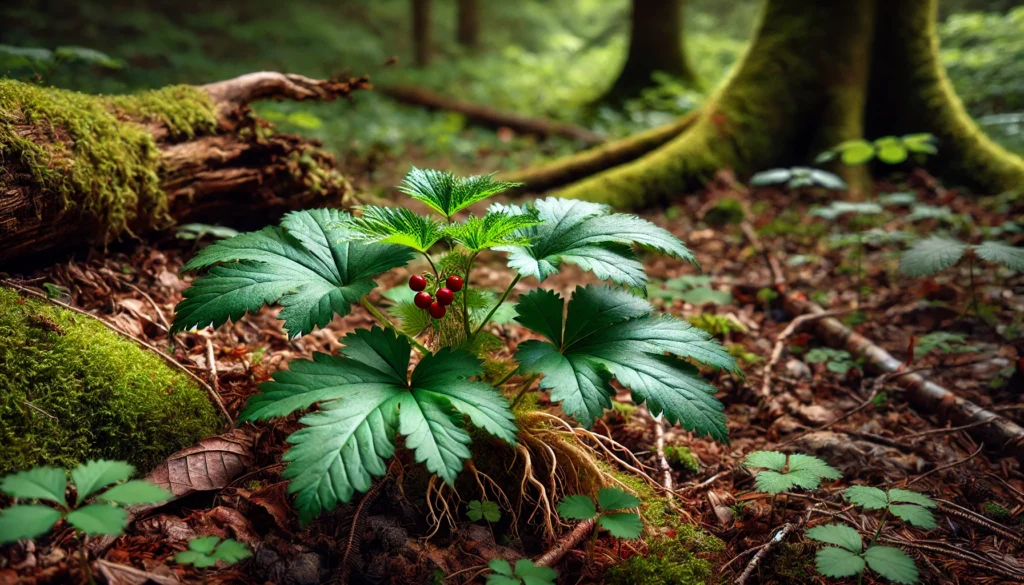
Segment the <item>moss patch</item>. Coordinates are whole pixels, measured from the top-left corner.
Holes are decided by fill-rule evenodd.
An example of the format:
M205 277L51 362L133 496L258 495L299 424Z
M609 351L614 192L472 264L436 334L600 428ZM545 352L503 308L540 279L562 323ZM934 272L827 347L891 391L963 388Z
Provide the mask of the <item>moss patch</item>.
M688 447L684 446L676 446L670 445L665 447L664 452L667 461L672 467L694 473L700 471L700 462L698 458L694 456Z
M720 552L724 549L723 542L691 525L684 525L679 527L671 537L646 539L648 550L646 555L635 556L611 568L606 574L605 581L606 585L703 585L710 582L715 582L713 564L705 556Z
M29 175L34 187L63 201L67 210L76 210L96 222L96 232L107 239L125 231L136 217L155 225L164 218L167 207L166 196L160 188L158 175L159 151L153 137L143 124L158 123L167 127L172 136L190 137L200 131L212 131L216 124L213 104L203 90L189 86L173 86L126 96L94 96L0 78L0 154L9 168L16 168ZM9 173L0 172L0 188L13 185L17 179Z
M95 321L42 301L24 297L9 289L0 287L0 475L44 463L67 469L88 458L123 459L147 470L174 451L218 432L222 423L204 391L184 374L169 367L161 358L145 351Z

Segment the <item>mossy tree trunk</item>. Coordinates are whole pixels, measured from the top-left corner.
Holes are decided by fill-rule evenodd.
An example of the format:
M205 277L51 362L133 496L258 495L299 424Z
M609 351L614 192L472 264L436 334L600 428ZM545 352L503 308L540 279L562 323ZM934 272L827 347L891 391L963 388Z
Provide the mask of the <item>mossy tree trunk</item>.
M414 61L417 67L427 67L431 63L433 55L431 27L430 22L431 0L411 0L412 30L412 36L414 44Z
M458 0L457 13L457 26L456 39L459 44L473 52L478 51L480 46L480 0Z
M1024 161L989 141L969 118L938 61L935 19L937 0L912 0L884 4L874 0L852 0L845 2L819 2L815 0L766 0L759 27L746 55L693 121L670 141L628 162L614 162L580 180L581 162L595 158L586 152L520 175L544 176L544 187L567 185L557 195L599 201L627 208L654 204L697 188L721 168L733 168L740 176L768 168L809 162L819 152L845 139L930 131L939 139L939 154L928 161L932 170L950 180L969 184L987 193L1024 186Z
M0 154L5 159L0 169L0 267L50 249L79 248L183 221L225 222L245 227L246 217L262 221L261 213L313 205L318 201L337 201L348 192L348 184L335 167L333 158L314 143L298 137L274 133L270 125L254 117L247 104L260 99L332 100L368 85L365 78L323 81L273 72L259 72L204 86L176 86L129 96L91 96L7 80L0 81ZM230 213L244 207L246 214Z
M675 77L688 84L697 85L697 78L686 57L683 40L683 16L684 0L632 0L631 28L627 58L619 76L599 102L616 103L639 95L641 90L655 85L652 76L659 72Z

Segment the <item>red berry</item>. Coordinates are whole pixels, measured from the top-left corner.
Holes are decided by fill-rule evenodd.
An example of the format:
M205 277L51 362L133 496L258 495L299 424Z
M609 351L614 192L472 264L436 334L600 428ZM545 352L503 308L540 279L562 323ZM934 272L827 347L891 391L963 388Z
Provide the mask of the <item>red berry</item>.
M433 302L429 308L429 313L432 318L436 319L440 319L444 317L447 310L445 306L443 306L437 302Z
M441 288L436 291L436 300L440 305L445 306L452 304L454 300L454 292L447 288Z
M451 275L446 280L446 287L454 292L459 292L463 287L463 280L460 276L456 275Z
M409 287L414 291L423 291L426 287L427 283L426 278L420 275L412 275L409 280Z
M424 292L420 292L415 295L414 299L414 303L418 308L423 309L428 309L433 301L432 296L428 293Z

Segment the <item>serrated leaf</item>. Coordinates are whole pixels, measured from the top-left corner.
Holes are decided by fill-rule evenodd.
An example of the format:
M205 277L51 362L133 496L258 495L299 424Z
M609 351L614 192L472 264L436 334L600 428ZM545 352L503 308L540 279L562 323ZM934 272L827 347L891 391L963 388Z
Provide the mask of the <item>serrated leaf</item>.
M914 504L890 504L889 511L894 515L914 526L925 529L933 529L937 527L935 518L931 511L921 506Z
M512 576L514 575L512 567L509 562L503 559L492 559L488 564L489 568L499 574L507 576Z
M115 536L121 534L127 524L127 511L122 508L104 504L90 504L69 513L66 518L71 525L88 535L110 535Z
M477 202L520 184L495 180L493 174L467 177L457 177L448 171L430 170L422 170L414 167L406 176L399 190L413 198L420 201L447 218Z
M134 474L135 468L126 462L118 461L94 460L79 465L70 472L77 491L77 503L81 504L88 496L109 485L128 479Z
M809 474L819 478L828 479L837 479L841 477L841 473L836 469L824 461L816 457L798 453L789 455L789 473Z
M406 264L414 254L410 249L398 246L351 241L352 231L344 225L349 215L333 208L289 213L278 227L269 227L257 232L245 233L204 248L184 266L183 271L209 269L184 292L184 300L178 304L172 331L220 325L229 319L234 321L266 304L280 304L285 308L278 314L290 336L296 336L326 325L334 316L348 314L351 305L375 286L372 277L389 269Z
M865 566L865 560L860 554L836 547L827 547L818 551L815 558L816 570L822 575L835 578L847 577L861 573Z
M975 247L975 251L979 257L987 261L1001 264L1011 270L1018 272L1024 272L1024 248L1013 246L1002 242L986 241Z
M191 565L197 568L207 568L215 566L216 560L202 553L190 550L178 552L174 557L176 563L184 565Z
M789 169L779 168L759 172L753 175L750 180L750 186L764 186L782 184L788 182L792 176L792 173Z
M929 508L936 508L937 504L932 499L925 495L917 492L896 488L888 490L888 497L890 502L912 503Z
M631 247L636 245L682 259L696 265L696 259L680 240L667 231L637 216L625 214L612 214L610 207L585 201L554 198L541 199L528 206L511 206L493 205L490 211L500 211L516 214L529 214L535 211L542 224L518 232L523 236L530 237L530 246L513 246L496 248L508 252L508 264L525 277L532 276L541 282L558 271L562 262L569 262L595 274L598 278L645 290L647 278L642 265L633 255Z
M877 488L866 486L852 486L843 491L844 496L851 502L868 510L877 510L886 508L890 502L885 492Z
M404 246L425 253L444 236L444 227L442 223L432 219L428 216L422 216L406 208L399 208L372 206L360 206L361 215L350 219L347 224L351 229L353 238L365 241Z
M63 506L67 505L65 497L67 478L63 470L46 466L41 466L6 476L0 482L0 490L13 497L25 499L37 499L55 502Z
M856 553L862 552L863 548L863 542L859 532L849 526L838 524L828 524L814 527L806 531L806 536L817 541L839 546L849 551Z
M613 513L611 514L604 514L598 519L598 524L608 530L610 534L616 538L627 539L634 539L639 537L643 529L643 523L638 513Z
M232 539L223 539L217 546L212 556L217 560L232 564L244 559L252 556L251 550L244 544Z
M612 487L607 487L601 489L598 493L598 504L602 511L606 512L632 508L639 506L641 502L636 496L628 493L621 489Z
M556 329L561 323L561 298L548 291L534 291L522 296L517 307L517 321L549 338L550 342L531 340L519 345L516 356L524 373L542 374L541 388L552 389L551 400L560 403L565 412L587 427L610 406L610 397L614 392L610 384L612 377L631 390L634 402L646 404L654 417L663 412L670 423L722 440L727 436L721 402L714 398L715 388L700 376L698 369L678 358L690 359L736 372L735 360L707 333L685 322L666 315L648 316L649 304L625 291L591 285L577 288L569 304L563 332Z
M918 571L914 561L901 550L897 548L886 546L872 546L865 552L864 557L869 567L887 579L891 581L905 585L912 585L918 581Z
M784 493L795 487L795 477L789 474L785 474L770 470L766 470L758 473L755 477L755 484L758 490L765 493L774 494Z
M98 500L112 502L122 505L154 504L166 501L173 497L171 493L158 486L146 481L134 480L113 487L98 496Z
M744 466L755 468L761 468L780 472L784 470L787 460L785 454L777 451L756 451L747 455L743 462Z
M558 504L557 509L559 516L564 519L577 520L588 520L594 518L597 514L597 509L592 499L586 495L578 494L566 497L562 502Z
M957 263L962 257L968 246L960 241L937 236L931 236L912 245L901 257L899 267L901 272L908 276L915 277L935 274Z
M215 536L196 537L188 542L189 550L206 555L212 554L221 538Z
M31 539L42 535L49 531L56 522L61 519L62 514L59 510L40 504L16 505L0 511L0 544L7 544L23 539Z
M444 232L446 237L474 253L487 249L508 246L529 246L530 240L524 231L541 223L535 212L521 213L512 213L506 210L490 210L482 219L471 215L465 222L445 227Z
M554 569L547 567L535 565L533 561L528 559L521 559L516 562L515 569L515 573L522 581L524 585L553 585L558 575Z

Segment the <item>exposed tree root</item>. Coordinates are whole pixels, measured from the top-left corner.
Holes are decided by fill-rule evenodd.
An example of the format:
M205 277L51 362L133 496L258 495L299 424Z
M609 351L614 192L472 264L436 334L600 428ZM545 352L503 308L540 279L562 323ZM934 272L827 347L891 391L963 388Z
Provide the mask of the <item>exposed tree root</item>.
M545 566L550 567L558 563L567 553L581 544L592 532L595 528L595 519L589 519L581 522L569 533L557 542L555 546L534 560L536 566Z

